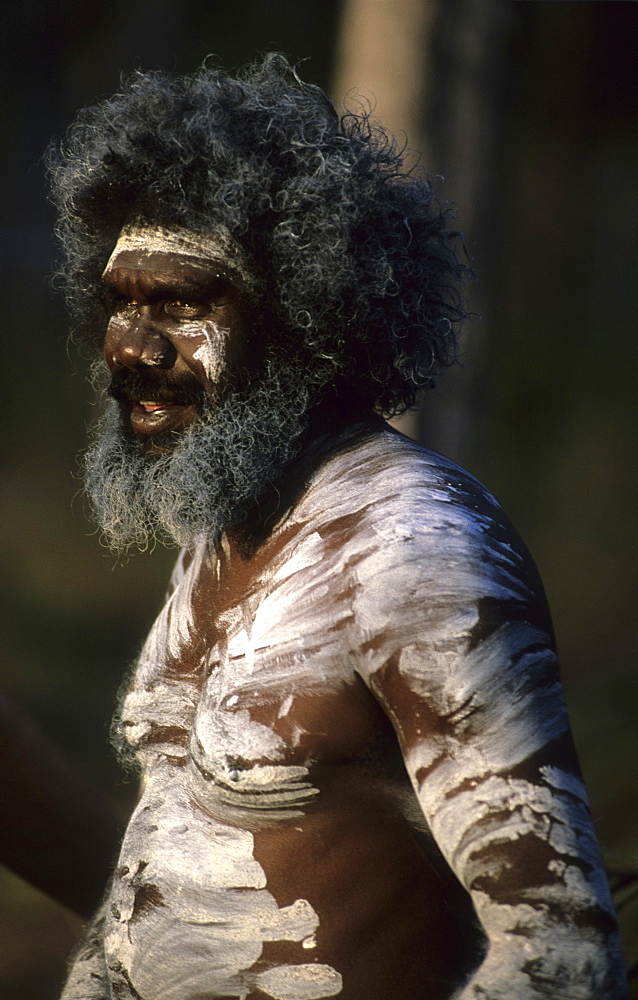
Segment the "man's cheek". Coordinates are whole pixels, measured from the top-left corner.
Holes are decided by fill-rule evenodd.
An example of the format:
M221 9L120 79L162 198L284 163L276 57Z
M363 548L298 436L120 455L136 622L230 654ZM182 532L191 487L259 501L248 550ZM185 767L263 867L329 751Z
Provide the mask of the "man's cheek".
M199 323L180 331L180 340L184 337L180 352L191 370L200 383L205 386L216 385L225 369L227 357L227 346L230 330L218 327L211 323Z

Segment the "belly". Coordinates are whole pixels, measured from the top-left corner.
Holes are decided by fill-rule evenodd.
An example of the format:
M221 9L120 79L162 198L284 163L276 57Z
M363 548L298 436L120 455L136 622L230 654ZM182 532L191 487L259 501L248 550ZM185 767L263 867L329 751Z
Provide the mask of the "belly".
M335 775L335 793L328 787L302 814L262 829L251 830L222 821L203 808L190 792L185 769L161 758L153 768L127 832L113 886L105 931L105 953L115 995L157 1000L270 997L280 1000L310 1000L337 995L345 1000L406 1000L413 997L446 998L476 961L481 945L466 895L448 871L425 834L418 833L388 798L386 806L357 791L351 774Z

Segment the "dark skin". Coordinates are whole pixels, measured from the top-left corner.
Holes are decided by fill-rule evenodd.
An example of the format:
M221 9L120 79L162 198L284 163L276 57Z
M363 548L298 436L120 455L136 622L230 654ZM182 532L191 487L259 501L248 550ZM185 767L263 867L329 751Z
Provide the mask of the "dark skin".
M117 855L122 828L109 805L21 710L6 697L0 696L0 786L5 821L0 826L0 862L84 918L94 913ZM207 337L179 337L180 325L202 319L210 335L225 343L227 330L232 331L227 352L229 365L239 365L247 339L239 305L241 280L232 270L192 256L177 260L170 254L123 254L104 280L115 307L105 343L105 358L112 371L122 367L159 367L172 375L160 402L130 405L131 424L143 441L148 456L161 452L154 442L154 436L164 430L182 429L197 418L195 406L175 403L185 378L195 378L213 396L214 388L194 354ZM116 335L121 323L126 322L128 334L124 340Z
M105 972L98 946L85 956L87 976L108 976L113 995L162 998L168 980L180 983L179 999L341 996L341 1000L448 1000L462 986L459 998L547 996L547 983L573 982L582 997L617 994L589 992L595 963L602 983L613 920L586 879L596 864L561 697L543 593L528 555L493 500L473 479L438 456L418 452L370 415L345 426L352 438L338 437L327 404L311 415L308 434L278 493L290 499L266 524L259 506L211 550L204 542L181 554L169 599L153 627L122 710L122 736L141 759L146 783L127 831L104 919ZM102 279L115 307L105 337L104 358L116 381L121 372L137 372L152 389L131 390L119 401L149 460L167 448L165 432L187 429L198 417L197 391L215 407L225 380L254 365L262 345L251 340L251 302L218 246L170 250L170 233L162 248L118 244ZM595 962L580 928L589 921L597 943ZM273 919L261 892L279 908Z
M324 698L296 697L289 714L278 717L279 699L250 706L251 718L270 728L287 742L296 726L308 733L289 759L308 754L320 761L312 776L321 789L321 807L309 806L300 838L298 824L286 822L255 833L255 856L268 875L269 887L282 907L301 897L317 901L322 912L322 935L311 956L314 961L333 963L347 973L353 997L388 995L396 985L397 966L402 966L406 996L416 995L421 983L420 962L406 965L405 956L422 955L427 961L431 981L444 980L450 971L445 942L455 941L459 966L466 964L481 946L479 932L471 928L471 906L433 843L407 826L383 788L388 783L410 793L396 738L386 717L360 680ZM184 429L197 419L196 406L179 402L180 387L195 379L214 406L221 364L232 372L251 360L251 337L244 317L249 313L238 281L228 272L220 279L218 266L183 253L121 251L110 261L102 279L115 307L104 340L104 359L113 374L124 368L157 376L160 388L153 399L131 400L124 406L149 458L160 451L152 438L162 431ZM244 524L241 531L228 533L229 547L220 586L203 571L198 583L195 607L201 607L191 648L178 667L181 676L195 680L204 651L214 645L217 635L216 620L248 590L273 555L268 542L246 560L246 534L252 530ZM260 963L303 962L309 957L299 944L266 941ZM196 351L212 343L220 365L205 366ZM357 759L370 754L383 763L363 774ZM329 856L327 868L306 861ZM343 906L350 898L350 913L344 926ZM263 529L256 519L254 534L263 538ZM361 913L352 910L354 898L360 899ZM374 956L392 956L380 966ZM188 734L176 734L180 743ZM424 955L423 939L430 943Z
M151 399L131 400L129 406L131 427L143 440L146 453L152 455L158 450L153 436L169 431L183 430L198 418L195 404L182 399L182 388L196 383L213 404L221 371L235 372L248 360L251 348L239 278L232 271L190 254L173 254L164 252L122 251L107 265L102 281L114 305L104 343L104 358L112 373L124 367L135 371L160 370L165 376L161 390Z
M249 710L251 719L275 732L286 746L285 764L300 765L309 757L316 761L311 778L320 795L305 806L303 820L280 821L265 827L248 823L254 838L254 856L267 874L269 890L282 908L301 898L310 900L322 919L316 945L310 955L299 942L266 941L257 968L313 960L337 968L347 982L343 1000L390 997L415 998L422 996L425 968L432 998L447 997L447 984L479 958L482 942L469 901L429 836L411 827L399 811L396 797L411 792L396 737L387 717L359 678L351 677L331 693L306 695L302 679L285 716L280 708L290 689L286 679L264 699L260 692L239 694L239 706ZM248 560L231 537L228 552L221 557L221 580L201 574L194 599L197 633L205 648L214 645L219 635L216 622L241 605L275 557L280 540L267 541ZM193 642L190 662L180 664L194 680L198 676L202 647ZM415 711L408 691L401 692L406 718Z

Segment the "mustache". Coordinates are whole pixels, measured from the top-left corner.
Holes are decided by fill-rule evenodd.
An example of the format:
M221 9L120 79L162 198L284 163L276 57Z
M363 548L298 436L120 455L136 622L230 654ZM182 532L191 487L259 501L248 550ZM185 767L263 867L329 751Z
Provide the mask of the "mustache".
M186 405L191 404L201 409L206 397L203 388L196 378L185 373L178 376L164 372L160 374L152 370L144 372L123 368L113 372L107 387L108 394L119 403L132 405L142 400L148 400Z
M305 369L282 361L269 363L263 377L241 394L224 393L217 407L210 405L198 382L194 388L186 371L176 377L169 372L148 375L127 370L117 371L112 381L116 392L125 399L171 393L194 391L203 395L205 403L193 424L182 433L173 434L166 452L152 461L143 455L121 408L113 401L104 408L92 446L85 458L85 485L100 525L113 548L123 552L133 545L143 549L157 541L171 539L181 545L191 545L203 537L213 540L232 524L238 524L262 494L266 484L275 482L299 448L311 399Z

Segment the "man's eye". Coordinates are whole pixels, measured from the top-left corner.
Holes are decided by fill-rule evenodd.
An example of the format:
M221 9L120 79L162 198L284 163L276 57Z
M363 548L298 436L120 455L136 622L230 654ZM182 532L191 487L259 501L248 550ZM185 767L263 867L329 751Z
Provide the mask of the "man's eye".
M115 296L115 295L111 297L112 299L112 308L114 314L120 314L132 311L138 306L137 301L120 296Z
M207 303L200 301L184 299L175 299L165 303L164 310L171 318L178 319L196 319L205 316L209 310Z

